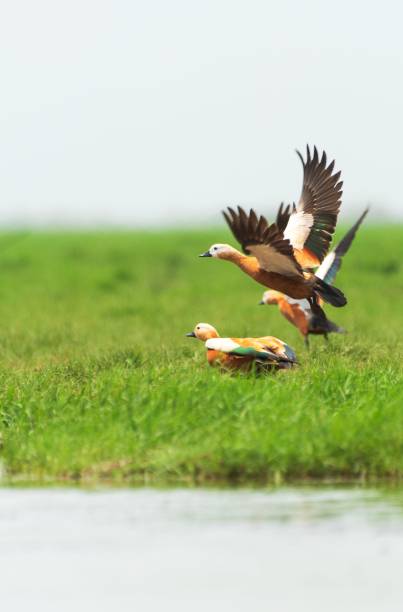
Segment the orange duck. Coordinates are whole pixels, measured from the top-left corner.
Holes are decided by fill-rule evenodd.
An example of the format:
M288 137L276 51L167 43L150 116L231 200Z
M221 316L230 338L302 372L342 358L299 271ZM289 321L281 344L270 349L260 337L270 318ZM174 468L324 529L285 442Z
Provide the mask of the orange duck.
M298 152L303 165L303 185L301 195L297 205L293 205L292 211L281 208L276 222L270 225L263 216L258 217L252 209L248 215L240 206L237 213L231 207L223 214L234 236L242 246L244 254L227 244L215 244L200 257L213 257L230 261L263 286L275 289L295 299L307 299L311 307L320 315L322 311L317 304L320 298L334 306L340 307L346 305L346 298L340 290L331 286L310 271L322 262L328 250L331 239L334 232L341 203L341 192L340 172L334 173L334 161L328 165L325 151L320 158L315 146L313 156L308 146L306 162Z
M272 336L268 336L257 338L221 338L214 327L206 323L198 323L192 332L185 335L196 338L204 342L207 350L207 359L210 365L218 366L226 370L242 370L247 371L256 366L258 370L283 369L291 368L297 361L294 351L284 342Z
M306 345L309 346L309 340L308 338L310 334L323 335L326 340L328 339L328 334L332 332L337 333L343 333L345 330L325 317L317 317L313 312L307 299L299 300L293 299L278 291L273 290L269 290L264 293L260 304L274 305L278 305L281 314L289 321L298 328L304 339ZM368 208L364 212L339 243L336 248L327 255L316 272L316 276L329 284L333 282L339 269L340 269L343 257L349 249L358 229L363 221L368 212ZM282 214L281 208L278 214Z

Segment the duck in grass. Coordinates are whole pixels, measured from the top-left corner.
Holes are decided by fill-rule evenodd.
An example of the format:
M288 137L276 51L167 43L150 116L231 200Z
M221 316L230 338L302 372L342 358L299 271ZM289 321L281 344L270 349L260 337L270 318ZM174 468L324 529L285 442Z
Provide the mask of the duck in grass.
M289 321L298 328L304 339L306 346L309 346L309 334L323 335L327 341L329 333L343 333L345 330L326 318L316 316L313 312L307 299L297 301L278 291L273 290L269 290L264 293L260 304L277 305L282 315ZM316 272L316 276L328 284L332 284L342 263L342 259L349 249L355 237L357 231L367 214L368 210L367 208L338 244L325 258Z
M312 154L307 146L307 160L297 151L303 166L303 183L301 195L297 204L292 207L280 208L276 223L270 225L263 216L258 217L252 208L248 214L239 206L236 213L231 207L224 213L224 217L234 236L242 246L243 253L228 244L215 244L200 257L213 257L230 261L263 286L277 290L295 299L307 299L312 309L319 315L323 312L318 304L320 298L338 308L346 304L346 298L340 290L331 286L312 272L311 269L320 265L326 255L336 224L342 196L340 177L340 172L334 172L334 161L328 165L325 151L320 157L315 146Z
M198 323L192 331L185 336L196 338L204 342L207 350L207 359L210 365L218 366L226 370L240 370L247 371L255 368L259 370L282 369L290 368L297 363L296 355L292 348L282 341L272 336L266 336L258 338L221 338L215 328L207 323Z

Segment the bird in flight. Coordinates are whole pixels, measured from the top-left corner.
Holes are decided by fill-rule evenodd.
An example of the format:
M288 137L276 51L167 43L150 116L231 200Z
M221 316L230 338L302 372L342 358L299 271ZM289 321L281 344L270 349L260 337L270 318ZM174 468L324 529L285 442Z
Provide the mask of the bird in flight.
M260 303L261 304L273 305L277 304L282 315L289 321L298 328L304 339L306 345L309 346L309 334L323 335L327 340L330 332L343 333L345 330L326 318L320 318L315 316L307 299L297 300L289 297L283 293L273 290L266 290ZM314 274L328 284L332 284L341 266L343 257L349 249L355 237L357 231L367 214L369 209L367 208L338 244L325 258ZM282 214L281 208L279 213Z
M236 211L229 207L223 214L234 236L242 246L243 253L228 244L214 244L200 257L213 257L230 261L263 286L277 290L295 299L307 299L311 307L317 312L321 312L318 302L320 298L338 308L346 304L346 298L340 290L331 286L312 272L312 268L319 266L327 253L332 236L334 232L341 203L342 185L339 172L334 172L334 160L328 166L326 152L319 156L315 146L312 154L307 145L306 161L298 151L303 167L303 185L298 203L292 207L280 208L276 223L269 224L264 216L258 217L253 209L248 214L240 206Z
M272 336L266 336L258 338L221 338L215 328L207 323L198 323L192 332L185 335L196 338L204 342L207 350L207 359L210 365L217 366L225 370L240 370L247 371L255 367L259 370L282 369L291 368L297 361L294 351L284 342Z

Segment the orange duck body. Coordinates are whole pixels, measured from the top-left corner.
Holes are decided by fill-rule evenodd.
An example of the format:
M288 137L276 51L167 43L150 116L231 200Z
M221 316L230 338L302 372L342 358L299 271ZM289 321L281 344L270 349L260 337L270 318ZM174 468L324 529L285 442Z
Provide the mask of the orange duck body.
M261 268L257 258L253 256L247 256L234 249L227 252L224 251L218 258L229 260L236 265L249 276L257 282L267 288L273 288L296 299L308 298L312 296L316 279L314 274L308 273L304 273L298 276L287 276L274 272L267 271Z

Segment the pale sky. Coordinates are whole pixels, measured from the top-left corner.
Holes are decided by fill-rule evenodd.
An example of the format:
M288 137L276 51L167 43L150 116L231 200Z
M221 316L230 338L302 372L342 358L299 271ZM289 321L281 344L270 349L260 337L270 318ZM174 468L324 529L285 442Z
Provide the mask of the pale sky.
M104 225L132 226L221 223L220 209L227 204L253 206L270 217L281 200L292 201L299 197L302 176L300 163L293 150L311 142L334 156L345 181L342 217L351 217L371 202L373 217L403 218L402 190L403 166L403 5L400 1L250 0L14 0L0 3L0 67L1 81L0 112L0 224L47 225Z

